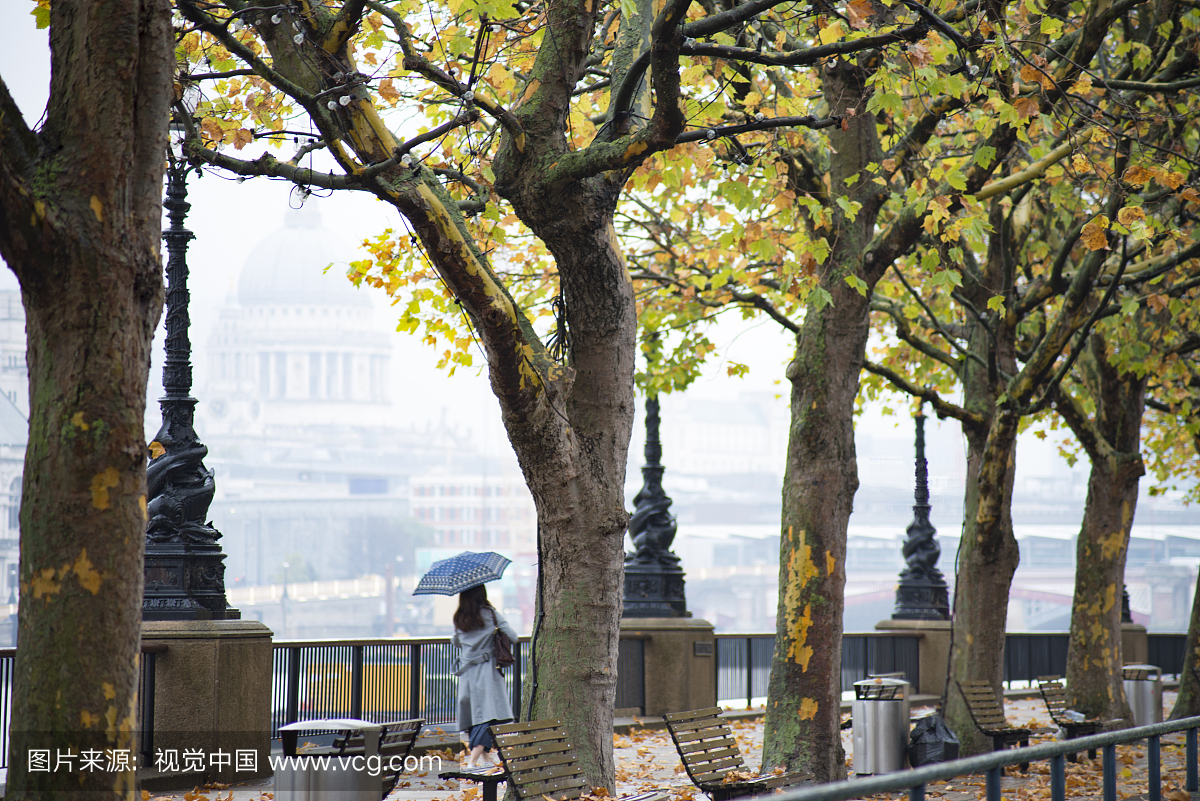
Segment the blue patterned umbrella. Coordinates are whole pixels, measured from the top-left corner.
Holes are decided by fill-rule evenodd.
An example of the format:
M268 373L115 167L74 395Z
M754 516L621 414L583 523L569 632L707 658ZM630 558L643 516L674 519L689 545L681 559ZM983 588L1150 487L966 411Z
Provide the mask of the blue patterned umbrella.
M458 555L434 563L429 570L421 579L413 594L418 595L434 594L452 596L471 588L500 578L511 560L495 552L464 552Z

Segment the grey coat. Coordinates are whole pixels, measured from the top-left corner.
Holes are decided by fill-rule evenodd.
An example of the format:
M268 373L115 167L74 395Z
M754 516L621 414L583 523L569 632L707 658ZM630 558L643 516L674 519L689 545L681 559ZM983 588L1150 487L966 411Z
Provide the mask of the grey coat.
M468 632L455 631L452 643L461 647L458 675L458 730L466 732L473 726L492 721L512 720L513 716L508 693L502 673L496 669L493 659L493 644L495 627L499 626L515 644L518 638L516 631L498 612L485 608L480 611L486 623L482 628Z

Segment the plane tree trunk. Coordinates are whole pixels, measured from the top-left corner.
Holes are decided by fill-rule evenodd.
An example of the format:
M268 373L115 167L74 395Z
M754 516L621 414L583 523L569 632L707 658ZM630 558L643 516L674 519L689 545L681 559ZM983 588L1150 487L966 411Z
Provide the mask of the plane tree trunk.
M0 252L19 278L26 314L31 409L21 508L20 604L6 798L42 798L84 791L91 798L134 798L137 789L133 766L142 594L142 562L146 509L144 411L152 338L163 300L160 254L161 202L173 62L169 7L164 0L121 0L101 5L75 0L57 0L50 9L51 97L45 124L37 132L27 129L4 84L0 85ZM105 749L128 755L130 761L102 771L53 771L57 752ZM49 772L31 770L29 750L48 751Z
M1078 541L1066 679L1072 708L1090 717L1106 720L1131 719L1122 684L1121 602L1128 542L1137 502L1139 480L1145 470L1139 449L1144 400L1148 375L1121 371L1110 363L1105 338L1094 333L1079 361L1080 388L1083 395L1091 398L1096 411L1091 417L1065 386L1056 401L1057 409L1087 453L1091 463L1086 504Z

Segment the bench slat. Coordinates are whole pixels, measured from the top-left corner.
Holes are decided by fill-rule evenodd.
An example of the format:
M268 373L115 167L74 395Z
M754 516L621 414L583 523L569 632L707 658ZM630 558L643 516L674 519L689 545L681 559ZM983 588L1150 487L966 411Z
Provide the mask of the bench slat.
M731 759L735 760L741 765L742 760L737 748L732 749L722 749L717 751L686 755L684 759L688 764L695 768L719 761Z
M680 732L673 737L677 742L694 742L704 740L710 740L722 737L732 737L732 732L726 727L720 727L697 731L686 731Z
M704 717L716 717L720 715L723 710L717 707L672 713L668 713L662 716L667 722L688 721Z
M556 741L514 748L505 745L505 752L509 760L519 760L523 758L532 757L555 753L574 752L572 745L565 741Z
M728 747L737 748L736 742L731 736L718 740L704 741L681 744L678 749L680 753L685 755L696 752L710 751Z

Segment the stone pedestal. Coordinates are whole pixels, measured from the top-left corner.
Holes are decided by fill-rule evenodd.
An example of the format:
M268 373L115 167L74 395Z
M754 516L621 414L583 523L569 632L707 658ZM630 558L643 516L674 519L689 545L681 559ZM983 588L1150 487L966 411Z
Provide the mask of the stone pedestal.
M887 619L876 624L876 631L903 632L920 636L919 649L919 680L915 692L926 695L941 696L945 690L949 653L951 641L951 622L947 620L914 620Z
M716 643L713 624L696 618L624 618L621 622L621 634L645 639L644 654L645 715L649 717L675 712L712 707L716 705Z
M167 651L156 656L153 745L155 752L175 751L178 769L152 764L143 767L149 772L165 774L155 785L161 787L177 774L177 787L191 787L214 781L226 783L270 776L270 708L272 685L272 631L259 622L246 620L143 621L142 643L167 645ZM188 771L184 753L191 753L194 767L197 751L203 754L203 772Z
M1122 659L1124 664L1149 664L1147 628L1138 623L1121 623L1122 647Z

